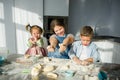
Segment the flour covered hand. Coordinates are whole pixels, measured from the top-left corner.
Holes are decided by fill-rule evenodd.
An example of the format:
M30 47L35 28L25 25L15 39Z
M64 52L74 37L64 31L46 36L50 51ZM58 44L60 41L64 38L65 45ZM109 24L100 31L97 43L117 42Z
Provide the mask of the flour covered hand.
M59 51L60 52L64 52L66 49L66 45L62 44L59 44L59 48L60 46Z
M54 52L55 51L54 48L54 46L53 48L50 44L47 48L48 52Z

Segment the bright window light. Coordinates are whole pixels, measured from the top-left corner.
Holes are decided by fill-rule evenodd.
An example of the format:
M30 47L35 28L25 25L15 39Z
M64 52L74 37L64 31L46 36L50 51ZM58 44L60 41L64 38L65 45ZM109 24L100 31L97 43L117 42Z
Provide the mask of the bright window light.
M0 47L6 47L6 37L5 34L6 36L5 31L5 25L4 24L0 22Z
M0 19L4 19L4 14L3 3L0 3Z
M42 17L37 14L33 12L32 12L22 9L14 7L13 6L13 11L14 15L13 13L14 18L12 19L14 19L13 22L17 24L24 25L28 24L29 23L32 25L38 25L42 27L43 25L43 23L40 18Z

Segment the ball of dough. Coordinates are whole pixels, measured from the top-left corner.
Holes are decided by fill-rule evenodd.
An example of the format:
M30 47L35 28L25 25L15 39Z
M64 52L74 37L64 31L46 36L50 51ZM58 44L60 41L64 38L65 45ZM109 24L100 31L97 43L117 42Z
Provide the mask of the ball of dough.
M33 76L35 76L39 75L40 71L41 73L41 68L42 68L40 64L35 65L32 69L31 72L32 77Z
M43 70L45 72L49 72L54 70L55 69L54 66L45 66Z
M47 72L47 77L50 78L57 79L58 75L55 73L49 72L48 74Z
M34 76L40 75L38 74L40 73L39 69L34 67L31 71L31 75Z
M35 67L39 69L40 71L42 67L41 64L36 64Z

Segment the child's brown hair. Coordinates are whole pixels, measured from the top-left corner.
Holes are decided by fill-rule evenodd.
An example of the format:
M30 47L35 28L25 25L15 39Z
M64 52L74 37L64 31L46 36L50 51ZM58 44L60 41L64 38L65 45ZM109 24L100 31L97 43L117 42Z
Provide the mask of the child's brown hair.
M91 37L92 39L93 35L93 30L91 26L83 26L81 30L80 31L80 35L83 36Z
M38 29L41 34L43 33L43 30L40 26L36 25L30 26L30 24L26 25L26 30L30 32L31 34L33 29Z
M53 20L52 20L50 25L53 32L54 32L54 27L56 26L60 26L65 27L65 25L63 21L64 20L59 19L55 19Z

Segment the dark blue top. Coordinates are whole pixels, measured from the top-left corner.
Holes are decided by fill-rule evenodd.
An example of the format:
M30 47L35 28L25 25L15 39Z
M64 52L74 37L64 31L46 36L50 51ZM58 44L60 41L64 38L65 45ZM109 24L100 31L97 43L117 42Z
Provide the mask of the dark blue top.
M68 45L65 51L63 52L59 52L59 44L63 43L63 41L67 36L68 35L61 36L63 37L59 36L55 35L57 36L55 36L58 41L58 43L56 47L54 52L48 52L48 57L60 58L69 59L68 53L69 49L70 51L71 45Z

